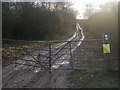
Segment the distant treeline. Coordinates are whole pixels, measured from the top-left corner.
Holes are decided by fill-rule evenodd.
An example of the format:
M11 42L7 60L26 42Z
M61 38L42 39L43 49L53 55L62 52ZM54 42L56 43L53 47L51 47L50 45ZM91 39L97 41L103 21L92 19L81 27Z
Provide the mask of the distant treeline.
M90 32L88 33L92 36L90 37L98 38L102 38L102 34L104 33L108 33L109 35L109 42L111 46L111 54L115 56L117 56L118 52L118 3L116 2L108 2L110 3L106 3L106 4L101 6L101 10L92 14L86 22L82 25L84 28L85 32Z
M45 2L47 3L43 2L36 3L32 2L3 2L2 5L2 16L3 34L3 38L15 39L30 40L50 40L59 39L59 38L71 35L75 30L76 20L76 11L70 8L71 4L72 3L56 2L55 3Z

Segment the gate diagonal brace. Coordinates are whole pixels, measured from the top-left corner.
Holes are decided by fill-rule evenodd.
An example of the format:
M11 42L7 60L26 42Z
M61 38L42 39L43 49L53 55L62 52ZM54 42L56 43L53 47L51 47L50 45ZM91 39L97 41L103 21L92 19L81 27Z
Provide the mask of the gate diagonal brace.
M27 51L26 50L25 48L22 49L29 55L36 61L40 64L41 68L43 68L47 70L47 68L43 65L42 64L42 63L31 54Z
M64 50L65 46L69 45L68 44L68 41L59 51L54 54L56 55L52 57L53 60L55 57L56 56L63 50ZM57 59L53 61L52 64L54 64L55 63ZM60 57L61 57L61 56L60 55ZM58 56L58 58L59 58L59 57Z
M44 56L39 53L37 57L37 58L41 63L43 66L48 66L46 65L50 63L48 62L44 62L49 60L45 59L43 62L41 58L42 56L46 58L50 58L46 56Z

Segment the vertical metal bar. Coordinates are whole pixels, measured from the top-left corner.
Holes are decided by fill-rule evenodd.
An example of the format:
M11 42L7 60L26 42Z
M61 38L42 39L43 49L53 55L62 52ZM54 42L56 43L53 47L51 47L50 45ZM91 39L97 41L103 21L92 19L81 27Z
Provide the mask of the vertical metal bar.
M73 61L72 50L71 52L72 49L70 41L69 43L68 41L69 45L70 55L71 58L70 63L72 69L73 67Z
M16 61L17 59L16 57L14 62L15 67L17 67ZM17 53L16 49L17 50L15 46L15 54L14 52L15 56L17 57L16 51Z
M51 73L51 43L49 43L49 73Z

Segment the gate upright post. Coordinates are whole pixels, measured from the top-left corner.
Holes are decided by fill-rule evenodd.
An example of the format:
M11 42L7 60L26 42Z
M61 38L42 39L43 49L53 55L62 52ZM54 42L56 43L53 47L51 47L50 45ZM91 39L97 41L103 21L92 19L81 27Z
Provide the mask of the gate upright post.
M73 70L73 59L72 61L73 58L71 49L72 49L70 42L68 42L69 44L70 49L69 47L70 51L70 58L71 56L70 64Z
M15 58L14 62L14 66L17 67L17 58L18 60L17 52L17 48L15 47L16 48L12 50L15 50L15 53L14 53L16 57ZM19 49L18 48L18 50L19 50Z
M16 63L17 57L15 58L16 60L14 62L15 67L17 67ZM16 51L17 49L15 47L15 54L14 52L15 56L17 56Z
M49 73L51 73L51 43L49 43Z

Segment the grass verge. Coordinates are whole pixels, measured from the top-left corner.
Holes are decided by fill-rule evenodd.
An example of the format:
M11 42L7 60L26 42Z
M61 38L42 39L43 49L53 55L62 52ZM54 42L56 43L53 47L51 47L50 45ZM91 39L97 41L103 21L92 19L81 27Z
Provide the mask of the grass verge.
M84 71L82 70L83 71L79 70L72 70L68 77L69 84L70 83L72 83L73 86L71 87L78 88L118 88L118 81L119 83L118 76L118 72L108 72L103 69L92 69Z
M69 74L67 79L69 84L68 84L70 88L118 88L118 83L120 83L120 78L118 77L118 73L117 69L116 71L107 71L103 68L105 67L95 67L89 68L88 66L87 70L71 70ZM98 49L82 49L84 50L79 50L76 52L82 53L82 52L90 54L90 53L94 54L93 56L89 56L87 55L83 56L83 55L76 56L77 58L82 59L97 59L101 62L92 63L80 61L75 63L79 64L84 64L93 65L98 64L96 65L104 64L103 60L103 56L99 56L95 53L102 53L102 49L96 50ZM102 46L102 42L82 42L81 47L83 46L83 47L87 46L88 47L100 46L100 47ZM84 33L86 37L86 39L93 39L94 37L88 33L86 32L84 32ZM109 61L114 61L111 64L113 65L108 67L114 68L113 67L114 64L114 67L117 67L117 64L115 64L115 61L117 61L117 58L116 60L110 57L112 59ZM78 66L81 67L80 65ZM84 68L83 66L82 68Z
M8 64L9 63L13 62L13 60L17 59L21 57L22 57L28 53L34 52L35 51L34 48L37 48L41 46L37 43L22 44L16 44L14 41L14 45L7 44L8 46L4 48L2 48L2 66L4 66Z

